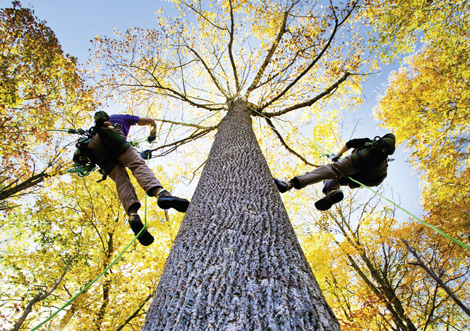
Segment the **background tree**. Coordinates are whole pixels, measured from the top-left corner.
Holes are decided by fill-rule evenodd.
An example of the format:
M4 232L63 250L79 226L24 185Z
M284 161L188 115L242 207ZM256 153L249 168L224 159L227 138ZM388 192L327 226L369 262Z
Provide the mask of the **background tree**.
M12 207L11 198L30 192L30 188L37 186L46 178L59 172L64 162L61 157L63 153L60 141L53 139L54 133L47 131L67 126L78 127L83 124L84 118L93 107L93 97L91 91L85 85L76 66L76 59L63 53L59 43L52 30L36 17L31 9L23 8L19 1L14 1L11 8L3 8L0 12L0 150L2 157L0 163L0 209Z
M401 238L409 238L420 255L424 257L428 266L439 274L445 284L450 286L453 293L467 302L470 292L467 284L470 273L466 266L468 259L462 259L459 246L450 241L447 245L435 242L432 230L423 227L414 221L406 222L400 221L394 210L387 206L377 197L372 197L366 192L356 192L327 213L320 214L314 213L309 217L315 220L312 224L313 235L304 230L304 235L301 236L307 257L328 300L347 330L414 330L447 329L464 330L470 326L467 316L458 308L446 292L423 270L412 262L415 260L402 243Z
M391 76L389 85L380 100L376 115L383 125L395 132L398 142L404 142L411 151L411 163L421 176L423 189L422 204L426 212L425 220L437 226L450 235L468 244L470 239L468 235L470 227L468 222L469 184L469 129L468 122L470 101L468 91L468 80L470 72L468 29L470 20L470 3L466 1L426 1L415 2L402 6L393 1L385 1L385 7L394 6L395 10L388 12L382 7L372 6L370 10L371 15L376 15L376 26L383 40L390 40L394 34L414 39L421 33L422 48L407 58L399 71ZM448 240L436 234L430 234L435 242L445 247L449 245ZM394 50L403 50L405 44L398 39L394 45ZM463 262L467 259L468 252L457 250Z
M162 17L156 30L129 30L113 38L97 38L96 67L103 76L102 85L135 112L142 112L160 120L162 128L180 125L192 130L189 134L171 135L155 150L165 155L177 149L185 156L190 152L181 145L218 131L212 149L168 260L151 309L146 319L145 330L181 328L286 329L338 329L339 325L324 300L301 250L273 182L271 174L253 133L251 117L260 122L257 131L267 143L262 147L276 154L277 159L286 151L296 157L290 159L292 170L310 169L315 164L301 155L306 143L297 136L303 126L310 123L315 134L327 134L336 112L327 110L337 106L342 97L356 92L363 77L359 75L375 67L365 60L366 45L353 23L356 3L334 5L329 2L290 1L246 2L223 2L175 1L181 14L172 20ZM319 160L322 151L315 151L313 157ZM329 121L321 122L320 114L329 117ZM192 164L195 171L204 160ZM286 128L277 121L282 115ZM203 110L215 113L212 117Z

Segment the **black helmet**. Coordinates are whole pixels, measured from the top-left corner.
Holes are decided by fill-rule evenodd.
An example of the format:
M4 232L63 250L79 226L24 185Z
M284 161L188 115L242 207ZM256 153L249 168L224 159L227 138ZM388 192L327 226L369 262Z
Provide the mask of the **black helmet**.
M102 111L99 111L94 114L95 126L99 127L103 126L105 121L109 121L109 116L106 112Z

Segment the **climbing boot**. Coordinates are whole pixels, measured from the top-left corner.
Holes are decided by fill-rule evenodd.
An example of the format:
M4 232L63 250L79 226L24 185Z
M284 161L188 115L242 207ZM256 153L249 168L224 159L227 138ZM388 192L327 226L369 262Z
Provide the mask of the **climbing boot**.
M129 223L132 230L135 234L136 235L141 231L144 226L144 225L141 220L139 215L135 213L131 213L129 216ZM147 246L153 243L154 239L152 235L145 229L138 238L139 241L142 245Z
M339 190L334 190L329 192L326 196L316 202L315 201L315 206L318 210L325 211L331 208L333 204L340 202L343 199L344 195L342 191L338 189Z
M171 195L168 191L164 190L161 190L158 194L157 199L157 203L160 208L165 209L173 208L179 212L186 212L187 209L189 205L189 201L183 198L176 197Z
M289 181L283 180L281 180L274 178L275 183L280 193L284 193L288 191L293 188L293 184Z

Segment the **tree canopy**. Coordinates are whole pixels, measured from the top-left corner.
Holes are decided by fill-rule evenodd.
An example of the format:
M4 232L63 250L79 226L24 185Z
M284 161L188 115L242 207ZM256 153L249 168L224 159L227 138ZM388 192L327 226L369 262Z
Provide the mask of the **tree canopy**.
M0 58L0 149L2 156L0 166L0 192L1 208L4 209L11 205L6 199L23 194L46 178L60 172L60 168L63 163L61 145L49 130L82 125L85 115L92 108L93 96L90 89L86 87L76 65L76 61L72 56L64 54L54 33L44 22L39 20L31 9L22 7L20 1L13 1L13 8L2 8L0 14Z

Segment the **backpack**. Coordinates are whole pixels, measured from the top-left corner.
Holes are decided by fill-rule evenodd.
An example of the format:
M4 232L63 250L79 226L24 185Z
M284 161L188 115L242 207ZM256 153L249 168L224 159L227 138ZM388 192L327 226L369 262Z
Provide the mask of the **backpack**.
M356 152L360 160L366 160L374 164L379 163L387 159L388 155L392 155L395 150L395 137L392 133L388 133L382 137L376 136L372 141L365 143L363 147Z

